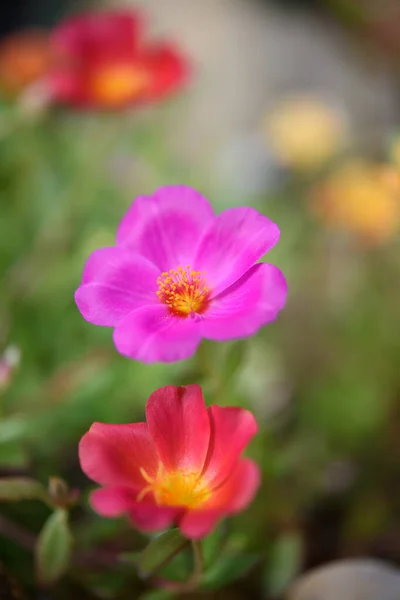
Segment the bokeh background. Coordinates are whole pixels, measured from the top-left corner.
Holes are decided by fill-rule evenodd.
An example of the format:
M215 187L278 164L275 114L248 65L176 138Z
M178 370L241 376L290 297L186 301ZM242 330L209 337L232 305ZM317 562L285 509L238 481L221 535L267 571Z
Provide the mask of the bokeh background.
M81 492L81 501L70 512L76 555L71 570L57 584L44 591L36 584L32 554L36 538L51 509L35 500L0 504L0 559L4 569L17 579L27 598L48 599L164 599L163 591L154 596L129 563L117 559L124 552L138 552L147 540L121 520L105 520L94 514L85 502L91 486L79 469L76 444L93 421L130 422L142 419L146 399L153 390L167 384L201 383L208 403L242 405L255 412L261 429L249 452L262 466L263 485L252 507L229 522L211 541L228 558L201 597L235 600L246 598L312 600L348 597L334 589L344 574L317 582L313 597L294 584L303 574L338 560L370 557L384 562L363 564L382 584L375 596L361 575L345 585L349 599L400 599L400 577L393 568L400 567L400 260L399 248L400 204L400 10L397 0L201 0L134 0L123 5L146 14L146 36L171 40L190 65L190 79L172 97L115 111L44 105L31 84L9 93L6 74L19 68L14 61L4 69L0 45L0 79L3 83L0 117L0 476L31 476L46 485L50 476L60 477ZM209 198L217 212L234 205L252 205L279 224L282 239L267 257L284 271L289 285L289 301L277 321L244 342L203 343L196 357L173 365L140 365L116 354L109 330L90 325L82 319L72 299L88 254L96 248L113 244L116 226L134 197L170 183L193 185ZM51 29L69 14L84 8L81 2L12 1L1 5L0 42L28 28ZM112 9L117 4L91 2L88 10ZM184 556L174 574L185 571Z

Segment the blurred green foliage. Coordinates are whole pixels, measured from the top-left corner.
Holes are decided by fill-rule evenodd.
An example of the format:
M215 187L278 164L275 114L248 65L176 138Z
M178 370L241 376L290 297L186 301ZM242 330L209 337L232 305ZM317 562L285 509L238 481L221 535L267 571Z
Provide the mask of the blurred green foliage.
M139 365L116 354L109 330L86 324L72 301L87 255L97 247L113 244L117 224L133 198L170 182L194 185L207 195L206 178L200 167L194 175L168 146L163 126L166 109L137 115L109 115L71 114L61 111L23 120L14 107L3 106L0 127L0 267L2 287L0 297L0 350L14 344L21 350L21 360L0 396L0 475L33 478L47 488L48 478L57 475L82 492L80 504L72 509L67 524L66 513L60 508L55 511L34 499L0 505L0 560L22 581L30 597L37 597L33 555L36 546L41 582L49 583L63 574L71 560L71 568L46 598L101 598L161 600L170 593L153 591L139 577L126 553L138 554L147 542L146 537L132 530L123 520L103 520L89 509L86 501L91 485L80 471L77 456L78 440L94 421L129 422L143 419L145 402L152 390L167 384L201 383L207 402L250 407L260 423L260 433L249 450L263 470L263 485L251 509L233 519L207 540L204 550L206 565L202 591L226 588L219 598L278 597L300 570L320 561L314 533L317 527L325 559L365 552L400 562L398 519L400 511L398 468L400 456L400 340L397 327L400 302L398 241L380 249L366 250L352 240L328 232L311 220L306 208L304 182L293 177L279 192L244 199L276 221L282 230L281 241L267 257L286 274L290 290L288 306L277 321L250 340L220 344L204 342L194 359L173 365ZM190 572L190 553L185 551L167 566L163 574L179 580ZM326 530L325 506L339 523L334 533ZM227 206L227 198L209 196L218 212ZM52 556L50 572L43 572L42 555Z

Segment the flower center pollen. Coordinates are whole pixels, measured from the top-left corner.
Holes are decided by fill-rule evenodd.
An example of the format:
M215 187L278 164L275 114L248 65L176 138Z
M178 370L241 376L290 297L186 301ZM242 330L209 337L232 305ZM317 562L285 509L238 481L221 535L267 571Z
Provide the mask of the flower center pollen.
M156 293L160 301L167 305L170 313L180 317L187 317L192 314L200 314L204 313L208 306L210 298L210 290L207 286L204 272L196 271L192 270L189 265L184 268L180 266L176 269L172 269L168 272L164 272L158 277L157 282L159 288Z
M91 92L97 102L106 107L116 107L137 97L145 90L148 84L148 74L142 69L133 67L132 65L115 65L111 64L100 68L93 73L89 84Z
M211 493L201 480L198 473L181 471L167 472L160 462L155 478L150 477L144 469L140 467L140 471L143 477L148 484L139 494L137 498L138 502L142 501L146 494L153 493L157 505L162 506L182 506L188 508L195 508L201 505L209 498Z

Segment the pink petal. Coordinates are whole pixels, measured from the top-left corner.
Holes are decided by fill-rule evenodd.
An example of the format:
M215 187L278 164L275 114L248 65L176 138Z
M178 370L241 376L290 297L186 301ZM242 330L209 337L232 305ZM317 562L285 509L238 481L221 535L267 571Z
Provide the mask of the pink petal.
M241 511L252 501L260 484L261 476L260 470L258 466L254 461L247 459L240 459L236 464L230 476L213 493L206 506L212 509L224 511L225 514L233 514Z
M230 476L240 455L258 430L258 426L252 413L244 409L237 407L220 407L216 405L212 405L208 410L211 426L210 445L202 476L209 486L215 488Z
M105 517L117 517L128 512L133 503L135 503L140 490L134 488L119 486L111 487L100 488L94 491L90 496L90 504L97 513Z
M202 508L187 511L179 521L179 526L183 535L192 539L197 539L203 537L211 532L213 528L217 525L218 521L224 517L241 511L253 500L260 483L260 471L257 465L253 461L246 459L242 459L236 465L230 476L218 489L214 491L209 501Z
M222 511L210 509L199 509L185 512L179 522L179 529L184 536L190 539L198 539L204 537L214 529L220 519L224 516Z
M158 43L147 47L143 52L141 58L141 63L146 70L151 76L151 80L146 91L146 98L151 99L159 99L168 95L176 89L180 88L189 76L189 69L185 59L173 45L165 43Z
M109 10L111 11L93 12L88 11L67 19L54 29L52 35L52 42L54 46L62 55L77 59L93 59L98 52L104 52L106 48L113 50L116 45L127 54L133 53L137 46L137 39L141 29L140 16L135 12L124 10Z
M202 336L219 341L250 336L256 333L260 327L276 319L278 313L284 306L287 296L287 286L284 276L278 268L269 264L259 263L251 268L238 281L212 300L205 314L202 324Z
M180 469L196 473L202 470L207 453L210 436L210 425L208 413L205 405L200 386L196 385L189 385L184 387L168 386L158 389L150 396L146 408L146 417L150 433L156 446L158 454L166 469L174 471Z
M145 497L143 501L137 502L137 493L135 489L119 486L121 487L114 487L98 489L91 494L90 502L95 511L105 517L117 517L126 514L137 528L146 531L158 531L168 527L182 514L182 509L173 507L163 506L158 506L150 495Z
M135 526L144 531L149 532L161 531L171 526L173 522L177 520L182 513L182 509L180 508L167 506L159 506L149 497L142 502L131 505L129 512L129 516Z
M94 251L86 263L83 274L82 284L75 293L75 301L81 313L86 320L97 325L114 326L134 309L157 300L156 292L158 272L154 266L143 257L132 254L121 248L109 247Z
M126 292L116 289L111 288L103 284L95 284L81 285L75 293L74 298L77 306L80 312L86 321L96 325L108 327L114 327L128 314L135 308L135 302Z
M117 349L121 354L132 359L148 363L159 362L173 362L188 358L194 354L200 342L200 320L196 316L185 318L174 317L168 313L164 305L156 305L143 307L132 312L118 324L114 332L114 342Z
M82 438L79 445L79 456L81 467L88 477L99 484L110 486L140 486L147 485L140 471L141 466L150 477L156 475L159 461L146 423L122 424L112 424L94 423L89 430Z
M176 268L180 266L192 265L194 254L194 249L204 229L211 221L213 217L212 207L200 193L189 187L182 185L161 187L150 197L143 196L136 199L120 223L117 235L117 243L128 247L152 261L159 268L160 272Z
M75 103L79 104L82 94L81 82L76 72L67 65L59 68L49 73L47 77L44 80L44 85L51 101L61 103Z
M194 266L195 270L205 271L208 285L215 296L239 279L246 271L277 243L280 233L277 225L251 207L239 207L226 210L213 220L205 231L197 249Z

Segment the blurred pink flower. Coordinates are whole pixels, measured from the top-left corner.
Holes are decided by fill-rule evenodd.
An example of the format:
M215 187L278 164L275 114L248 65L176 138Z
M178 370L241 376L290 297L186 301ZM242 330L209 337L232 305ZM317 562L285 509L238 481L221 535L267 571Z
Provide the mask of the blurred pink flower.
M155 391L149 398L146 409L147 423L120 424L114 425L95 423L80 441L79 452L81 467L88 477L103 486L91 494L91 504L96 511L106 517L128 516L137 527L148 532L164 529L174 522L180 527L182 534L189 538L199 538L209 533L221 518L240 512L251 502L259 485L260 474L257 466L252 460L241 458L242 452L257 431L256 421L250 412L241 408L212 406L206 409L201 389L197 384L183 387L168 386Z
M279 269L269 264L254 264L277 243L280 233L276 224L250 207L228 209L216 217L209 202L196 190L182 185L162 187L149 197L143 196L135 200L120 224L117 235L117 245L96 250L89 258L84 269L82 282L75 295L75 300L81 313L86 320L97 325L114 327L114 340L117 350L127 357L145 362L170 362L185 359L194 354L202 338L220 341L254 335L259 328L275 319L286 302L287 288L285 278Z

